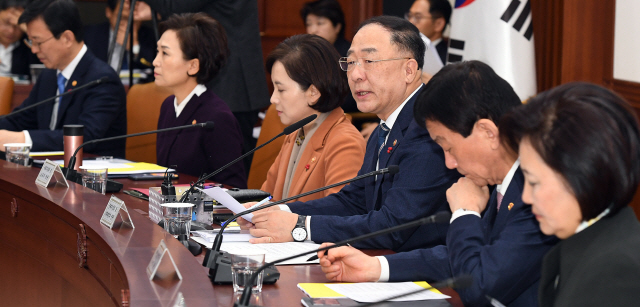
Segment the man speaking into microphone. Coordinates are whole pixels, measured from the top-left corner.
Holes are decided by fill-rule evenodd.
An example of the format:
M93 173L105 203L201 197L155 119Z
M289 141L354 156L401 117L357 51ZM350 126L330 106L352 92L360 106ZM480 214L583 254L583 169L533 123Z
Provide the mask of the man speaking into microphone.
M320 253L320 264L328 279L345 282L441 280L461 275L472 275L473 285L458 292L465 306L488 306L487 295L509 306L537 306L537 293L543 255L557 242L557 238L543 235L529 205L524 204L521 198L525 183L517 155L501 143L498 123L501 116L522 103L510 85L484 63L473 61L447 65L430 80L416 102L415 116L428 130L431 136L444 150L447 167L457 169L463 176L446 192L452 215L445 245L380 257L370 257L351 247L341 247L329 250L327 255ZM491 196L487 185L497 185Z
M82 40L82 24L77 6L72 0L36 0L29 4L19 19L19 23L26 24L28 37L26 41L31 50L47 68L39 76L29 96L14 112L46 99L71 90L103 77L109 77L106 81L91 87L85 88L17 114L9 114L6 118L0 119L0 145L6 143L32 143L32 151L63 151L63 126L70 124L84 125L84 141L126 134L126 102L124 89L117 74L105 63L96 58L87 48ZM116 141L100 143L84 148L88 153L124 157L125 139Z
M261 243L312 240L316 242L335 242L369 233L432 215L448 208L445 197L445 191L460 176L456 171L446 169L442 150L412 118L415 99L424 86L420 77L424 59L425 46L416 27L404 19L387 16L371 18L363 23L355 36L347 57L339 60L340 67L346 72L350 88L361 112L374 113L382 120L380 126L374 130L368 142L363 163L358 175L395 165L399 167L399 173L374 176L351 183L335 194L308 202L295 202L279 208L275 206L255 213L253 218L254 226L239 218L243 227L252 226L251 234L260 238L252 239L252 243ZM353 245L363 248L392 249L399 251L445 243L446 226L430 224L421 227L393 233L358 242Z

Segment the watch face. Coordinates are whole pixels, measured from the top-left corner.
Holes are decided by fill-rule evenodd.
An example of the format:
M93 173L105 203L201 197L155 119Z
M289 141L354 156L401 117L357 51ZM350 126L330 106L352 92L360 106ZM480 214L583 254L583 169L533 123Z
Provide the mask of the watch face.
M295 228L292 232L292 236L294 240L298 242L306 240L307 234L306 230L302 228Z

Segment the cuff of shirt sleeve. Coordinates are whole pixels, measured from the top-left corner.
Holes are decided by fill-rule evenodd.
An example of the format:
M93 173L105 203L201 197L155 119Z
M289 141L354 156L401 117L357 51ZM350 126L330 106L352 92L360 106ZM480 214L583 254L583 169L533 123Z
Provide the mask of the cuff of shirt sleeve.
M286 205L278 205L280 209L280 210L285 211L291 213L292 213L292 212L288 206Z
M466 215L474 215L480 218L481 218L481 214L475 211L464 209L457 209L457 210L453 212L452 217L451 215L450 223L454 223L452 222L459 217Z
M307 240L311 240L310 224L310 220L311 216L307 216L306 218L305 225L307 232Z
M32 140L30 136L30 133L26 130L21 131L23 132L25 137L25 141L24 143L28 144L32 146L33 146L33 144Z
M378 280L378 282L387 282L389 279L389 265L387 259L383 256L376 256L380 263L380 276Z

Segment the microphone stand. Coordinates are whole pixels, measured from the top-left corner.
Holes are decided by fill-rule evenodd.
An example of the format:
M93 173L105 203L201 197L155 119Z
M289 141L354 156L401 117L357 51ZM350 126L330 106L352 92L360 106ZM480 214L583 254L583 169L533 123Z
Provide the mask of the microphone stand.
M266 267L275 265L275 264L297 258L309 254L324 251L359 241L369 239L373 237L407 229L430 223L448 223L451 216L451 213L447 211L443 211L437 213L434 215L416 220L411 222L380 230L353 238L344 240L329 246L301 253L274 261L263 265L257 271L253 273L249 281L245 283L245 287L239 302L235 303L234 306L239 307L244 307L249 306L253 283L254 285L258 276Z
M223 223L218 233L217 234L211 249L208 249L203 262L203 266L210 268L209 273L210 277L215 281L218 271L218 267L221 263L227 265L224 252L220 252L220 248L223 240L223 231L232 221L241 216L260 210L284 203L309 195L342 185L365 178L372 176L381 175L386 173L393 174L397 173L399 169L398 166L392 165L387 168L378 170L365 174L340 182L300 194L258 207L246 210L234 215ZM227 270L225 267L225 273Z

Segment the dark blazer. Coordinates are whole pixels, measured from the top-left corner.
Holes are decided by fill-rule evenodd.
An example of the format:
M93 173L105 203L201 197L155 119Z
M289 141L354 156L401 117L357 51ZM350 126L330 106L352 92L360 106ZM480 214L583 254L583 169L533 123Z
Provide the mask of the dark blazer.
M540 274L540 267L544 254L557 242L556 238L542 234L529 206L523 203L521 197L524 185L524 176L519 168L514 175L505 194L499 212L497 208L496 191L493 192L482 218L472 215L465 215L458 218L450 225L445 246L416 250L409 252L386 256L389 263L390 281L416 281L420 280L437 281L469 273L473 278L473 285L466 289L457 290L465 306L489 306L485 295L492 296L507 306L537 306L537 291Z
M447 65L448 43L448 38L443 37L441 41L435 46L437 52L439 56L442 61L443 65Z
M263 59L261 40L259 32L258 13L258 5L256 0L236 0L232 1L212 0L145 0L149 5L165 18L173 14L193 12L205 12L221 23L227 33L230 54L226 64L211 82L206 87L216 93L230 108L232 112L245 112L261 110L270 104Z
M108 81L79 91L75 93L61 97L55 130L49 130L54 101L49 102L36 108L0 120L0 129L6 129L12 131L28 130L33 141L32 151L63 151L63 125L78 124L84 125L84 141L116 136L125 135L127 131L126 102L124 88L115 72L105 63L96 58L88 49L68 80L65 90L67 91L103 77L109 77ZM56 95L57 87L57 71L53 69L45 69L39 76L28 97L15 111ZM84 147L84 151L92 154L125 157L125 139L91 144Z
M640 225L633 210L628 206L612 216L604 218L580 232L562 241L544 257L539 293L539 300L540 306L638 306L640 298Z
M439 211L450 210L446 201L445 191L460 177L457 171L446 169L443 153L439 145L432 141L426 129L419 126L413 119L413 110L415 101L422 89L409 100L401 111L388 137L387 143L381 152L379 164L380 169L393 165L399 165L399 172L394 175L385 174L376 180L374 176L350 183L339 192L323 198L303 203L297 202L289 204L291 211L298 214L311 215L311 239L316 242L335 242L394 226L434 214ZM419 228L394 233L353 244L358 248L391 249L397 251L408 250L417 246L432 246L443 243L446 233L447 225L430 224ZM357 175L361 175L376 170L377 154L378 127L372 134L367 145L363 164Z
M84 30L84 41L88 48L93 52L96 57L105 62L107 62L109 43L109 33L110 25L108 21L100 24L86 26ZM144 26L141 26L138 32L138 39L140 47L140 52L134 62L134 68L153 68L152 62L155 58L156 52L156 42L153 31L149 28ZM125 58L128 59L128 52L125 52ZM126 20L121 21L126 23Z
M194 94L177 119L174 106L174 95L170 96L163 102L158 123L158 129L211 121L215 123L214 130L195 128L159 133L157 137L157 161L159 165L169 167L173 165L177 165L177 171L194 176L211 173L236 158L242 154L242 140L238 122L224 102L209 89L199 96ZM247 181L243 163L236 163L215 176L210 180L240 188L246 188Z
M24 37L19 40L19 44L12 52L12 59L11 74L20 75L25 75L30 76L30 64L41 64L36 55L32 53L30 48L25 45L23 38L26 38L26 34Z

